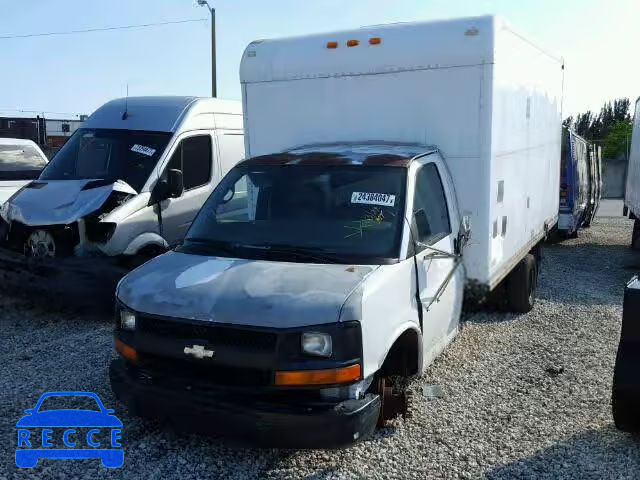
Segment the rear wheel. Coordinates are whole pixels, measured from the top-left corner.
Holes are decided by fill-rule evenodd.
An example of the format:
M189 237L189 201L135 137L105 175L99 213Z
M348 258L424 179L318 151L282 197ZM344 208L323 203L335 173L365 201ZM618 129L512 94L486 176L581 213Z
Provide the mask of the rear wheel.
M636 251L640 250L640 222L637 218L634 222L634 226L632 235L631 248Z
M616 388L614 379L614 386L612 394L612 412L615 425L619 430L632 433L636 433L640 432L640 419L637 413L638 398L635 402Z
M517 313L526 313L532 310L535 303L535 297L537 286L537 265L535 256L531 253L526 255L522 261L516 266L507 279L507 299L510 310Z

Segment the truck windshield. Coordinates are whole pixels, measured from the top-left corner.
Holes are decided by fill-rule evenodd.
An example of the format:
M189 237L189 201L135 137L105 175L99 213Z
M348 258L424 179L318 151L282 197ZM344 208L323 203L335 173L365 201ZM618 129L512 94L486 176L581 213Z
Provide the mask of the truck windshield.
M242 165L235 168L225 177L206 202L189 231L181 251L225 256L322 263L377 263L381 259L397 259L404 218L406 172L404 168L373 166L306 166L288 164L273 166Z
M79 129L55 156L43 171L40 180L66 180L89 179L123 180L137 191L141 190L166 147L171 137L171 133L138 131L111 129Z
M0 180L31 180L37 178L46 164L46 160L33 146L26 144L0 144Z

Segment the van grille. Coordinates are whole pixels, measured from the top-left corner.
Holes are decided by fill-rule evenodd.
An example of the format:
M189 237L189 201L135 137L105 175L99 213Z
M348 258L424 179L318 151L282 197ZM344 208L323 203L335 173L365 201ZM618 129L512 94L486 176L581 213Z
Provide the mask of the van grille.
M198 323L192 323L180 320L165 320L142 315L138 320L138 329L143 332L169 338L197 340L204 340L209 345L216 347L231 347L246 350L264 352L275 352L277 337L275 333L223 326Z
M236 386L240 387L253 386L270 386L272 378L272 371L250 368L242 368L216 365L212 362L202 361L178 360L174 358L167 358L155 355L142 354L140 364L136 367L139 377L139 381L169 388L183 388L187 386L200 390L205 390L219 386Z

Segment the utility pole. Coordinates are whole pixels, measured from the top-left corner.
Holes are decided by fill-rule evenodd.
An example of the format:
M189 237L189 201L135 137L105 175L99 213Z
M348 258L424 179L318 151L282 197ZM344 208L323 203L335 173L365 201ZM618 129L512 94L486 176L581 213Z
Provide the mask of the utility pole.
M216 65L217 61L216 56L216 19L215 8L210 6L207 0L197 0L198 5L207 7L209 9L211 16L211 68L212 80L211 78L212 86L212 97L215 98L217 97L217 74Z

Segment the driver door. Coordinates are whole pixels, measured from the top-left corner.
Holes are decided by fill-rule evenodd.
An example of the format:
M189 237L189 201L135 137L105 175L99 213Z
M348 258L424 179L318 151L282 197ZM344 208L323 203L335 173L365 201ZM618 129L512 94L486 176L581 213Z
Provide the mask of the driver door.
M458 223L456 205L447 200L453 197L453 191L448 182L444 182L446 171L432 162L422 165L416 173L413 206L413 229L417 244L416 255L418 273L419 293L423 311L423 356L425 367L445 348L457 330L462 301L463 285L463 270L461 266L456 266L455 250L457 228L451 228Z
M183 175L184 191L180 197L167 199L160 202L162 217L162 235L169 245L174 245L182 240L198 212L212 191L216 172L214 171L213 142L212 135L208 133L199 133L182 138L173 152L170 160L160 179L166 180L168 169L176 169L182 171Z

